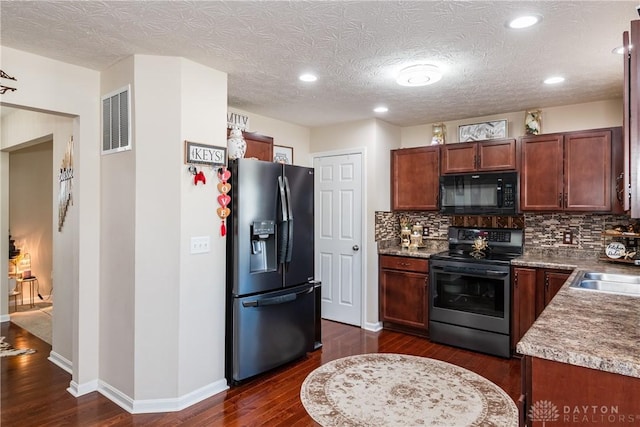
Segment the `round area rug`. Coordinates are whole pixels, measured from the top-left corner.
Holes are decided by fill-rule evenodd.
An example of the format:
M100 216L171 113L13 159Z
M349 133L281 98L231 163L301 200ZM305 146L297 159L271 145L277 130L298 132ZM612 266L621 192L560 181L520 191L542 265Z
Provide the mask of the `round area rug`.
M452 364L432 359L408 355L379 353L351 356L329 362L310 373L302 384L300 395L303 406L312 418L324 427L335 426L446 426L450 427L473 426L518 426L518 413L515 403L501 388L476 373Z

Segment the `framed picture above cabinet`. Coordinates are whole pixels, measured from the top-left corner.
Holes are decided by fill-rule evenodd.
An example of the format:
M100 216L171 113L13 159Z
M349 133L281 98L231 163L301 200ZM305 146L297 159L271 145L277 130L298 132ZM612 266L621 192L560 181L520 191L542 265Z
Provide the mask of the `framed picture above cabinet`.
M281 163L286 164L293 164L293 148L287 146L273 145L273 162Z
M466 125L459 125L458 130L459 142L465 142L486 140L490 139L505 138L507 137L507 127L508 121L504 119L502 120L498 120Z

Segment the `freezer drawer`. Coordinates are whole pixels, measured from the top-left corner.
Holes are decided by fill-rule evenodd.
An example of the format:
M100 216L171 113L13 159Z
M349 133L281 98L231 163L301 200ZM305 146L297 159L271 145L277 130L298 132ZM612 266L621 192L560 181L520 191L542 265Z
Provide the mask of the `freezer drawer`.
M313 350L314 342L314 283L253 296L233 298L232 310L233 324L231 330L231 351L227 353L227 379L232 384L264 372L300 357Z

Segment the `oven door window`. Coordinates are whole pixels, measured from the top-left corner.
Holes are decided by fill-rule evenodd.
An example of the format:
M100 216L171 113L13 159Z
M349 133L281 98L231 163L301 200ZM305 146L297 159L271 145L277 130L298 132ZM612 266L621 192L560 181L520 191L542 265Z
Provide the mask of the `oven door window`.
M433 297L433 307L452 310L499 318L505 318L505 284L504 277L484 277L467 274L444 272L436 272L436 280L431 285L437 287Z

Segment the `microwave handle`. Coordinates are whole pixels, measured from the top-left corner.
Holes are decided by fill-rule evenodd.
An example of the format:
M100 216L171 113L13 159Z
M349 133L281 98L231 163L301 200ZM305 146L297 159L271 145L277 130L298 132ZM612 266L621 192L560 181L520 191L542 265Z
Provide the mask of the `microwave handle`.
M503 183L499 183L496 190L497 194L497 207L499 208L503 208L504 202L504 196Z

